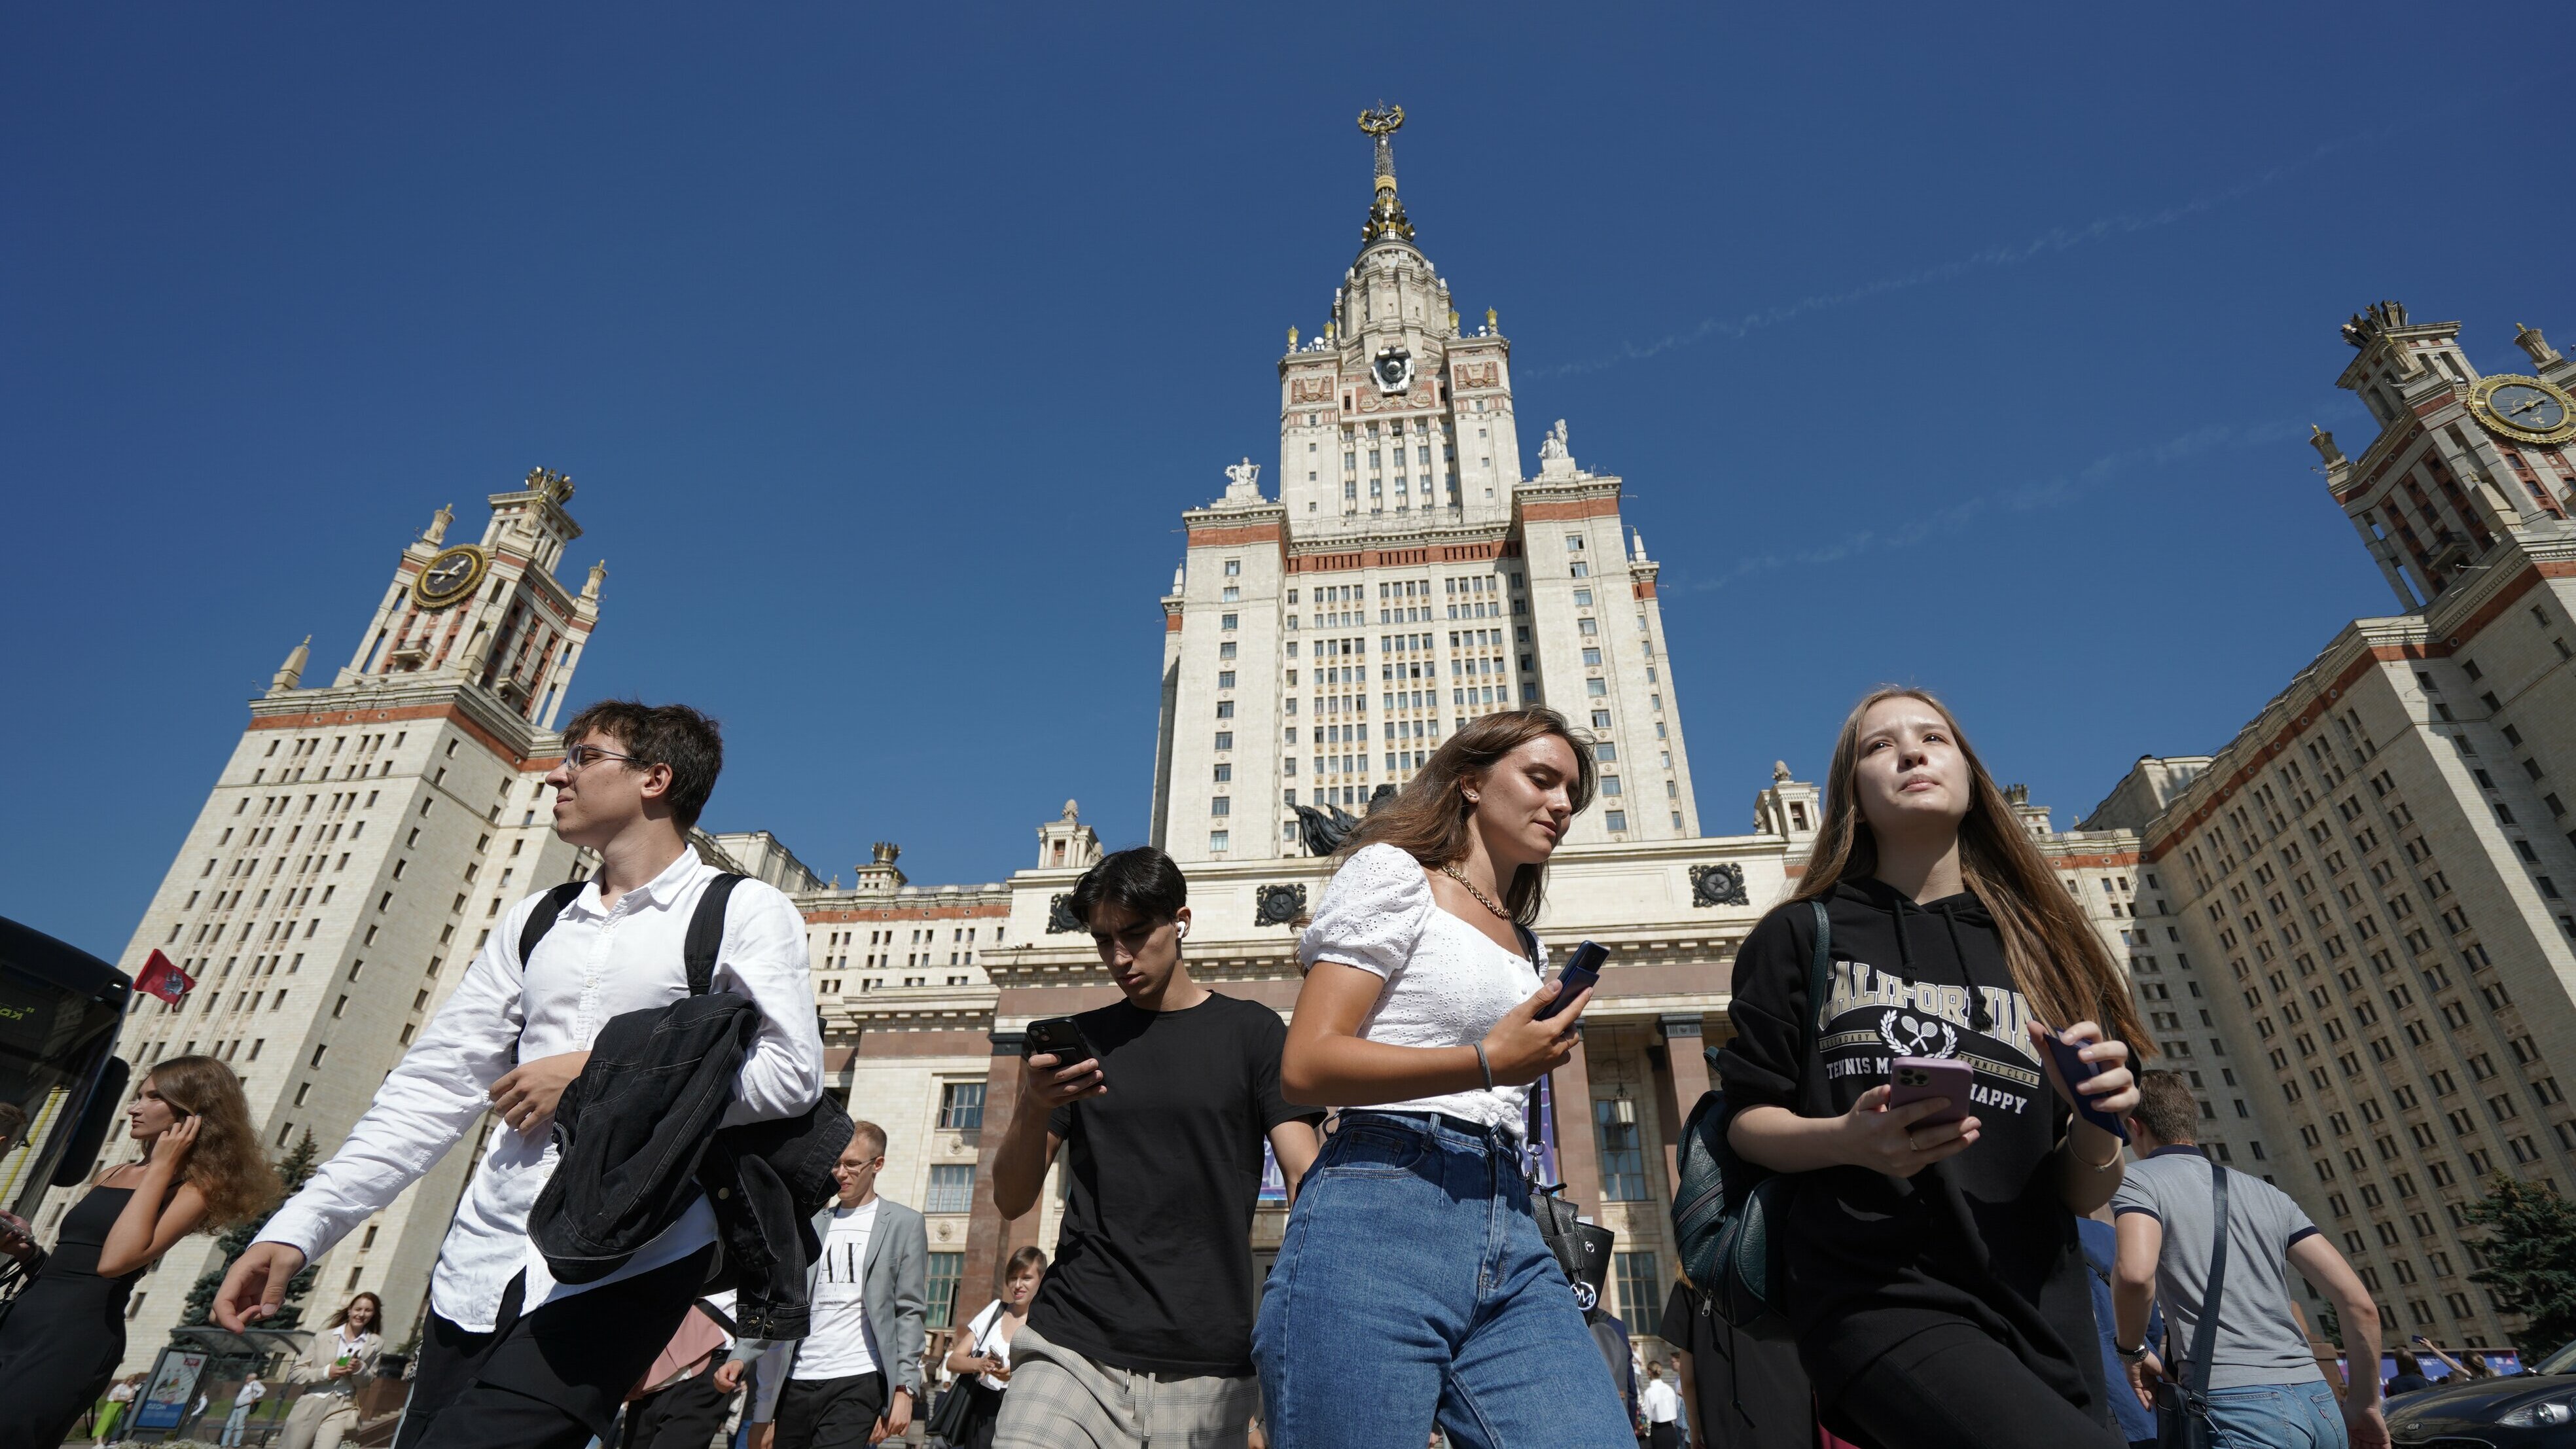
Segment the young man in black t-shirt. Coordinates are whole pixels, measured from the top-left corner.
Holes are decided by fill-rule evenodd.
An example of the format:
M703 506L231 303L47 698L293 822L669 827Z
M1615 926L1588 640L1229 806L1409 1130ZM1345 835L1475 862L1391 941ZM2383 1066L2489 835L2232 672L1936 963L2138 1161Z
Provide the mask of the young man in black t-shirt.
M1214 993L1192 980L1180 954L1189 921L1184 877L1163 852L1143 846L1108 856L1078 882L1069 904L1088 927L1125 1000L1074 1018L1095 1057L1067 1061L1043 1052L1025 1059L1018 1102L994 1163L994 1192L1002 1214L1015 1219L1036 1206L1048 1166L1065 1146L1068 1193L1055 1261L1011 1347L1012 1374L993 1443L996 1449L1143 1449L1143 1445L1242 1446L1259 1393L1249 1352L1255 1293L1249 1234L1267 1140L1292 1194L1318 1151L1317 1112L1287 1104L1278 1084L1285 1025L1270 1007Z

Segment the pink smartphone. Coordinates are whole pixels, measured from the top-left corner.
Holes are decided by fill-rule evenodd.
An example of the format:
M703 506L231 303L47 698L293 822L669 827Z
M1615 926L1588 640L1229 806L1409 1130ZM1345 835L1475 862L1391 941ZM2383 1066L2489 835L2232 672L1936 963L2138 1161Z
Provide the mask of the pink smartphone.
M1889 1065L1891 1092L1887 1105L1891 1109L1934 1098L1946 1098L1950 1105L1940 1113L1920 1120L1919 1125L1955 1123L1968 1115L1973 1074L1969 1065L1952 1059L1898 1057Z

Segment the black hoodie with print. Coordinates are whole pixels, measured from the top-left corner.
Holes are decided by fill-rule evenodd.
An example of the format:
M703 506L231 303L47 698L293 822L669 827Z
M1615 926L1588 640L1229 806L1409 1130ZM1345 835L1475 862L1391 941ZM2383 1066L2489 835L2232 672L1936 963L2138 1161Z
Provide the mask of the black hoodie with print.
M1718 1061L1730 1110L1770 1103L1816 1118L1843 1114L1866 1090L1885 1083L1895 1056L1953 1057L1971 1066L1978 1143L1908 1179L1845 1166L1800 1175L1785 1202L1787 1311L1808 1371L1829 1406L1856 1374L1895 1345L1929 1327L1965 1322L1999 1341L2065 1400L2101 1419L2108 1406L2081 1244L2050 1158L2072 1115L2050 1085L2026 1030L2032 1012L2014 985L2000 939L1985 907L1969 893L1919 905L1876 879L1841 882L1828 898L1832 965L1828 1002L1815 1035L1818 1063L1801 1064L1799 1042L1814 935L1813 907L1803 901L1769 913L1736 955L1730 1015L1736 1035Z

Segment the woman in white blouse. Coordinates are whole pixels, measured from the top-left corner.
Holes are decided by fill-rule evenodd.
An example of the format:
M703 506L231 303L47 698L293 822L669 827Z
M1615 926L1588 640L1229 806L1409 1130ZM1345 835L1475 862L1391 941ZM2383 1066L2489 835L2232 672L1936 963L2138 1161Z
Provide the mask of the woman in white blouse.
M974 1394L977 1402L970 1411L966 1433L955 1449L991 1449L1001 1393L1008 1389L1012 1341L1024 1321L1048 1265L1047 1255L1033 1244L1018 1249L1005 1266L1003 1294L975 1316L957 1338L945 1364L958 1378L957 1392Z
M1539 1236L1520 1163L1530 1083L1570 1058L1588 991L1541 1020L1557 994L1530 924L1539 914L1546 861L1596 786L1591 747L1553 710L1493 714L1465 723L1397 795L1373 809L1353 836L1299 949L1306 973L1282 1059L1282 1090L1293 1102L1342 1108L1336 1130L1301 1186L1257 1319L1255 1342L1269 1442L1279 1449L1339 1449L1424 1442L1435 1423L1461 1448L1634 1449L1614 1396L1595 1392L1597 1353L1563 1272Z
M289 1372L289 1381L305 1387L291 1408L278 1443L281 1449L336 1449L343 1437L357 1427L359 1412L354 1393L372 1379L382 1347L380 1328L381 1302L374 1293L362 1291L324 1323Z

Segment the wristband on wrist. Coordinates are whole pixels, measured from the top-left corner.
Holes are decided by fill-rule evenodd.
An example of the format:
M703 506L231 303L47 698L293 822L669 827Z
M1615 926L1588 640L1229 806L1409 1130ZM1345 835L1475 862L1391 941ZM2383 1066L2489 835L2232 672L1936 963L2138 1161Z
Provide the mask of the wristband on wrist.
M2123 1361L2133 1363L2142 1361L2148 1351L2147 1345L2142 1342L2139 1346L2133 1349L2118 1346L2115 1341L2114 1345L2115 1351Z
M1489 1091L1495 1090L1495 1083L1485 1047L1481 1041L1475 1044L1474 1049L1483 1078L1484 1088Z

